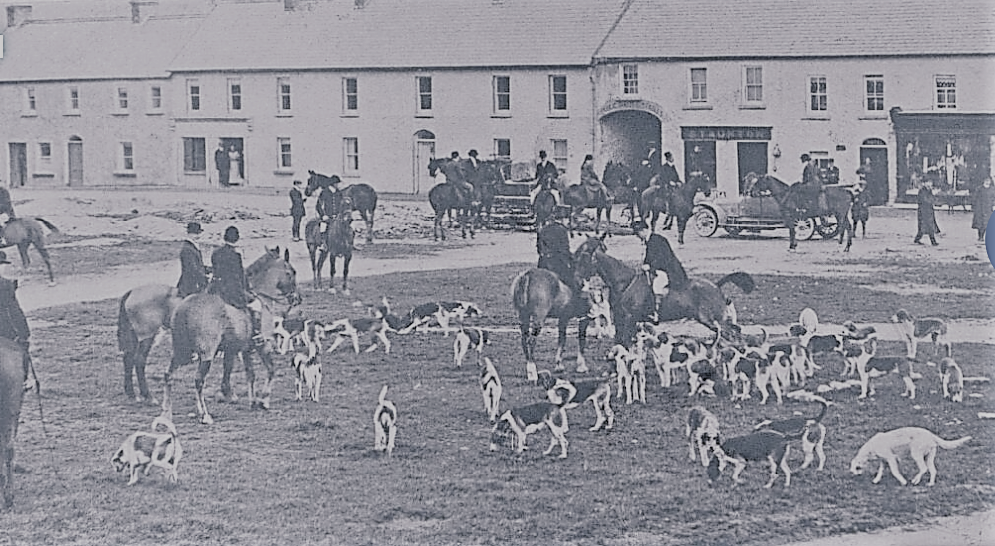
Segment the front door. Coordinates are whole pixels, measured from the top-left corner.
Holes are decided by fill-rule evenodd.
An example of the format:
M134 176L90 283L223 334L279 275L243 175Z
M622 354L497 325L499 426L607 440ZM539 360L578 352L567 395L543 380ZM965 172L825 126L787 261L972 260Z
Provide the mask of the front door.
M738 162L739 192L741 196L745 194L744 180L749 173L754 173L758 175L763 175L767 173L768 164L767 147L767 142L738 142L737 146L738 150Z
M418 194L423 185L427 186L431 184L433 179L428 175L428 165L431 159L435 157L435 140L417 140L415 144L413 166L413 183L412 194Z
M220 141L229 155L230 168L229 175L229 185L240 185L245 183L245 160L243 139L238 137L221 137Z
M21 187L25 185L27 181L27 151L25 143L9 143L10 161L10 185L13 187Z
M684 149L685 151L685 181L689 180L693 173L700 172L708 176L711 181L713 187L717 187L716 172L716 143L713 139L709 141L685 141Z
M866 177L867 184L868 200L871 205L883 205L887 203L889 198L888 181L888 159L887 148L883 147L861 147L860 152L860 162L862 166L869 165L868 174Z
M68 144L68 186L83 186L83 144L81 140L71 139Z

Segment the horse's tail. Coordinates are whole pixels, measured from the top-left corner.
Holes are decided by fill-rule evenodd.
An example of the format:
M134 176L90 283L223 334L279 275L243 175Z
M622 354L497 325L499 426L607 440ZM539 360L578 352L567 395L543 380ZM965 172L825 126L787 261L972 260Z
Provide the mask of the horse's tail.
M734 272L723 277L715 284L721 288L725 283L732 283L741 289L745 293L750 294L755 288L755 283L751 275L745 272Z
M59 229L54 225L48 221L40 217L35 217L35 220L43 224L43 225L54 233L60 233Z
M130 354L137 350L138 342L137 334L134 330L127 312L126 305L128 299L132 292L129 290L121 299L119 304L118 327L117 333L119 349L125 354Z
M528 291L530 279L527 271L518 275L514 280L512 284L512 300L514 308L520 311L526 308L528 301Z

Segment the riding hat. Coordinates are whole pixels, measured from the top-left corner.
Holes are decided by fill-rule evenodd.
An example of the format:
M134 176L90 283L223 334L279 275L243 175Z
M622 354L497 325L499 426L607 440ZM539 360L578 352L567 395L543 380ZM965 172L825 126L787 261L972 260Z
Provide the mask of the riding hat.
M630 225L634 233L647 229L649 228L645 221L641 220L636 220Z
M810 158L809 154L806 153L801 155L800 159L802 162L806 162L810 161L811 158Z
M459 157L459 152L457 151L453 151L450 157L453 159L458 159Z
M469 156L472 157L477 157L478 155L478 153L476 149L471 149L468 153Z
M202 225L198 222L189 222L186 227L187 234L199 234L203 232Z
M294 180L293 183L294 186L297 186L302 185L302 181L298 180Z
M540 158L546 158L547 156L545 150L540 150L538 154Z
M236 226L229 226L224 233L224 242L233 244L237 242L240 238L239 231Z
M329 184L333 185L337 185L341 183L341 178L337 175L332 175L329 179Z
M673 157L672 153L668 151L669 152L665 152L664 157L668 159L672 159Z
M584 161L593 161L593 155L589 154L588 153L585 157Z
M6 252L2 251L0 251L0 264L9 264L13 263L7 258Z

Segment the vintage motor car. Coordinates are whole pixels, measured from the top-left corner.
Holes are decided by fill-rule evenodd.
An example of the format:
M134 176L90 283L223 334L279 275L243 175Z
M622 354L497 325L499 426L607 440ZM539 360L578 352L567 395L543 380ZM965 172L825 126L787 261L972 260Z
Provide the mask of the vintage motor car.
M764 230L779 229L786 229L778 203L774 197L768 194L762 194L751 189L743 196L727 198L719 197L713 200L703 200L696 205L697 210L693 219L694 229L699 236L712 237L720 227L733 237L745 233L759 233ZM833 216L814 216L800 220L796 224L796 237L800 240L810 240L817 232L823 239L830 239L838 235L839 226Z

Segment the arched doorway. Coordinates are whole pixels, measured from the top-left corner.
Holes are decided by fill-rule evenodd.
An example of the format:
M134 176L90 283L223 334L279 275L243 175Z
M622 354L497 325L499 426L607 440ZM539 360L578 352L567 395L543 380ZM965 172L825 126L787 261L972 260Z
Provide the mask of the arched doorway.
M414 135L413 141L412 188L412 194L419 194L423 184L427 187L431 182L431 178L428 174L427 168L429 161L435 157L435 135L431 131L425 130L419 130Z
M618 110L604 115L600 118L601 138L596 157L597 161L604 163L611 161L619 161L633 169L645 157L650 147L660 150L660 143L662 131L661 119L652 113L641 110Z
M878 138L868 138L862 142L860 150L860 168L864 170L867 184L868 200L871 205L882 205L887 203L889 199L888 176L888 157L886 141Z
M67 186L82 186L84 182L83 159L83 142L81 137L75 136L71 136L68 142L68 167Z

